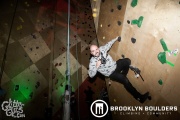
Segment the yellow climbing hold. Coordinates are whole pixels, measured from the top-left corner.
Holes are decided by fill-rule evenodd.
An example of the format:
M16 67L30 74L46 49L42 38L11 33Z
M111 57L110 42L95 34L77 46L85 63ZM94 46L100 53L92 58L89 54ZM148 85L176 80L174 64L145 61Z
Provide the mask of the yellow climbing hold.
M19 19L22 21L20 22L24 22L23 18L19 16Z
M95 13L94 12L92 16L94 17L97 17L97 14Z
M22 29L22 25L18 25L20 26L17 26L17 30L21 30Z

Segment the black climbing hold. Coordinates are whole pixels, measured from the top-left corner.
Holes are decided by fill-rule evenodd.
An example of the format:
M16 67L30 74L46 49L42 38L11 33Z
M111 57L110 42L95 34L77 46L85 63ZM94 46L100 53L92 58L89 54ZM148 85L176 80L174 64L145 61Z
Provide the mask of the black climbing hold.
M118 39L119 43L121 41L121 37L119 35Z
M122 6L120 5L117 6L118 10L121 10Z
M29 96L31 99L33 96L33 92L31 92Z
M35 40L36 38L36 36L32 34L31 35Z
M19 89L19 85L16 85L15 87L15 91L18 91Z
M136 39L135 38L131 38L131 42L134 43L136 42Z
M117 22L120 27L121 23L121 22L119 21Z
M131 21L127 20L127 23L130 24L130 22Z
M40 82L39 81L35 84L38 86L40 86Z
M105 2L105 0L102 0L102 2Z
M110 24L107 26L110 27Z
M115 11L113 10L115 9L111 9L111 12Z

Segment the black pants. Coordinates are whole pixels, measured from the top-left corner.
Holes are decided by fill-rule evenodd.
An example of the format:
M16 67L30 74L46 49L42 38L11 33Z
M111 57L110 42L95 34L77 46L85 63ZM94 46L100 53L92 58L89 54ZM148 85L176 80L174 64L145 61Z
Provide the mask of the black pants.
M132 85L129 81L127 77L126 76L129 70L129 65L131 64L131 60L128 58L124 58L126 59L118 59L120 60L116 61L117 65L116 70L109 76L111 80L116 81L123 84L126 90L136 99L141 97L141 95Z

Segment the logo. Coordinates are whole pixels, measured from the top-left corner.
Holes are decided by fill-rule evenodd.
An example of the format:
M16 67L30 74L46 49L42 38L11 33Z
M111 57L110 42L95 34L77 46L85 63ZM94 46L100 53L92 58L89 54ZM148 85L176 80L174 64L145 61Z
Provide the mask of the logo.
M16 100L12 101L10 98L9 101L4 101L1 106L3 108L1 109L5 111L7 116L12 116L10 117L16 118L25 117L25 114L21 114L23 113L23 106L25 105L20 102L17 101L19 100L15 101Z
M102 100L98 100L94 101L91 105L90 109L92 114L96 117L100 118L105 116L108 112L108 106L106 102ZM93 109L94 108L96 109Z

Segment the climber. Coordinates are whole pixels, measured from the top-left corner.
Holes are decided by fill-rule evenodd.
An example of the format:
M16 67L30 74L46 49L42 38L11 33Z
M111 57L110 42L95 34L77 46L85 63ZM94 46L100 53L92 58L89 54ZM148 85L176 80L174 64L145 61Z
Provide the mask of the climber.
M149 92L147 92L144 94L143 95L138 92L132 85L126 76L129 70L129 68L136 70L136 68L132 66L131 65L131 60L128 58L120 59L115 62L112 58L108 53L109 50L113 44L117 41L119 41L120 43L121 37L115 37L117 38L113 39L109 42L103 46L99 47L96 45L90 45L90 52L92 56L90 60L88 73L91 78L93 78L96 74L98 72L108 77L112 80L123 84L126 90L137 100L142 103L144 103L147 99L149 96Z

